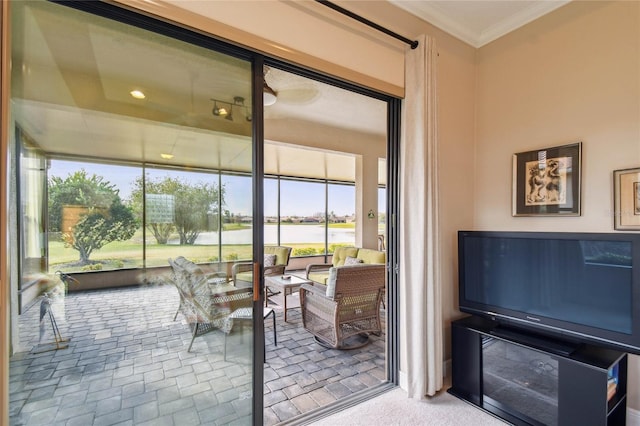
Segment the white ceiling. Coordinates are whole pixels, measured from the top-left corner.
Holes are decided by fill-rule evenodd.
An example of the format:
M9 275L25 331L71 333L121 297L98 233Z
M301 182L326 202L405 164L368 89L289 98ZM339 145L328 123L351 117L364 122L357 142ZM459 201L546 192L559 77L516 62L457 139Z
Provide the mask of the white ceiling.
M520 0L515 1L463 0L459 1L455 0L420 1L414 0L387 0L392 3L448 33L475 47L480 47L568 3L571 0L546 0L542 1Z

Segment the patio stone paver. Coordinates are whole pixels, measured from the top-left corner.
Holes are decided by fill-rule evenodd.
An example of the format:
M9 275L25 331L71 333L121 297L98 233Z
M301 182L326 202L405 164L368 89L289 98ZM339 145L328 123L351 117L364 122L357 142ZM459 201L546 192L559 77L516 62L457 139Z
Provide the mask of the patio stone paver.
M242 354L237 345L246 345L250 340L236 332L227 337L227 360L223 357L225 336L218 330L197 338L190 353L186 352L192 334L180 314L173 320L178 301L176 289L165 285L144 286L72 293L54 303L54 314L63 337L70 339L68 348L38 354L29 352L39 344L39 304L34 304L19 317L20 350L10 360L10 425L102 425L123 424L146 425L246 425L251 423L251 366L245 350ZM277 314L278 346L273 346L272 321L265 322L266 356L264 375L264 425L271 426L379 384L385 380L385 336L372 336L370 344L357 350L341 351L321 347L303 328L299 309L288 311L288 322L284 323L281 308L272 304ZM45 327L44 343L54 340L50 329Z

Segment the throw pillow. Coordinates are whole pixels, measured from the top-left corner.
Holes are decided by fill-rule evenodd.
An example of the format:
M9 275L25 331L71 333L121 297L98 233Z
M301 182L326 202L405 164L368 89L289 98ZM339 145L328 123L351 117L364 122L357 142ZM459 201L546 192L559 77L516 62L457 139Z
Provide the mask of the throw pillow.
M362 259L354 258L356 257L347 256L344 263L345 267L347 265L355 265L363 263L363 261Z
M265 254L264 259L264 267L271 267L276 265L276 260L277 256L273 254Z
M326 285L326 296L329 298L333 299L335 294L336 280L337 272L337 268L332 266L329 270L329 277L327 278Z

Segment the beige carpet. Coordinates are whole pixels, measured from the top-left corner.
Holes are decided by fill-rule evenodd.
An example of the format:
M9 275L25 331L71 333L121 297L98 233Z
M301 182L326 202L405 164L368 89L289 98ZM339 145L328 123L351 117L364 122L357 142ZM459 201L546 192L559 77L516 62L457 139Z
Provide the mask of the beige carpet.
M504 422L454 397L443 391L434 397L427 400L416 400L407 398L407 393L398 387L392 390L363 403L312 423L317 426L349 426L364 425L369 426L382 425L386 426L401 425L411 426L418 425L457 426L505 426Z

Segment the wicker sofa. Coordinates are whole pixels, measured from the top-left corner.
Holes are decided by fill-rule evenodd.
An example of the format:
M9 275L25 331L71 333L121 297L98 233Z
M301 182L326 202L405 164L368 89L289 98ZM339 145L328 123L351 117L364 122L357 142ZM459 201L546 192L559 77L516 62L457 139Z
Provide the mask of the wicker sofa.
M306 278L317 283L326 284L329 277L330 268L335 267L344 266L350 257L357 260L361 264L386 264L386 252L369 249L354 247L339 247L333 252L332 263L313 264L307 265L306 272Z
M284 246L265 246L264 249L265 259L264 276L277 275L283 275L288 264L292 248ZM232 270L232 279L235 286L240 287L248 288L253 286L253 263L249 262L241 262L233 265ZM267 266L266 261L268 256L275 256L274 264Z

